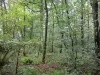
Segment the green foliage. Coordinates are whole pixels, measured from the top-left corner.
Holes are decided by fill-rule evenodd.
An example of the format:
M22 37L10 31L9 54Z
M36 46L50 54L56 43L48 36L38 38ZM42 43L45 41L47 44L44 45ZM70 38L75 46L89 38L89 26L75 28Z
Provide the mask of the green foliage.
M22 64L40 64L42 59L42 56L36 56L32 55L34 56L23 57L22 56L20 60Z
M24 64L32 64L33 62L33 60L28 57L21 57L21 62Z
M33 59L33 64L41 64L42 56L41 55L39 56L34 56L32 57L31 55L32 61Z
M25 67L21 67L19 70L18 75L38 75L38 73L36 69L32 67L27 67L29 66Z
M64 59L68 59L66 57L66 53L60 54L62 53L56 53L54 54L53 54L51 59L50 62L50 63L54 62L57 63L57 62L61 63L65 63L67 61ZM58 57L59 57L59 58L58 59Z
M0 41L0 69L4 66L9 63L9 58L11 57L12 53L10 52L15 51L11 49L14 48L12 46L12 42L10 41L5 41L5 42L1 40Z
M48 73L44 73L41 75L63 75L63 71L59 70L55 70L54 72Z
M54 72L50 74L52 75L62 75L62 72L60 71L54 71Z
M84 26L83 24L84 32L84 42L86 42L83 49L82 47L81 49L81 24L80 24L82 19L81 15L82 10L81 0L47 0L48 14L48 31L47 29L48 35L47 40L46 63L53 63L60 64L62 70L62 64L64 64L64 69L67 62L67 66L66 75L80 75L80 70L83 75L91 75L91 73L88 73L86 74L81 71L82 67L82 65L86 67L92 63L93 64L94 62L92 58L91 59L92 56L92 45L94 49L94 44L93 40L94 40L93 36L94 31L93 33L92 17L91 15L92 11L90 3L93 3L93 0L83 0L82 1L84 5L83 10L83 14ZM1 8L0 13L1 17L0 18L0 39L4 40L6 42L2 43L0 41L0 67L6 65L8 61L12 54L14 55L13 60L15 64L16 62L16 52L20 51L19 58L19 64L26 66L27 67L23 67L19 66L20 67L19 71L19 75L42 75L40 74L38 74L36 70L35 70L32 65L37 65L42 63L42 53L44 44L45 34L44 36L45 26L45 16L46 18L45 11L45 4L43 0L8 0L4 0L6 4L5 3L6 7L5 8L3 3L0 4L2 4L0 7ZM55 70L54 72L46 73L42 74L43 75L64 75L62 71ZM27 53L27 57L24 57L21 55L23 51L23 47L25 46L25 52ZM61 48L61 43L62 45L62 53L58 53ZM77 69L77 71L75 70L73 70L75 65L76 65ZM90 71L86 68L86 72L88 72ZM49 53L52 51L52 48L54 52L53 53ZM27 64L31 65L32 67L29 67ZM61 34L64 34L63 39ZM88 47L85 49L86 45ZM89 36L89 39L86 38ZM73 41L73 45L72 47L72 43ZM89 44L90 46L91 48L89 48ZM8 52L7 54L6 56L6 52ZM39 54L35 54L39 52ZM3 58L4 56L4 60L2 60ZM43 5L43 8L41 8L42 6ZM7 13L4 12L7 11ZM99 16L100 18L100 15L98 15ZM71 71L70 73L68 72ZM72 49L73 47L73 51ZM87 50L88 48L88 52Z

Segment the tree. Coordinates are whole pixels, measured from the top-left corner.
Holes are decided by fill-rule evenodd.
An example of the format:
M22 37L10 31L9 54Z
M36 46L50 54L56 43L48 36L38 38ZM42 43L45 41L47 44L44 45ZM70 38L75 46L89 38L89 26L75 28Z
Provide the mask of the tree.
M95 46L95 50L96 58L99 59L95 61L98 62L96 64L99 68L100 62L98 61L100 58L100 30L99 25L100 27L98 19L98 1L97 0L93 0L92 8L93 12L93 16L94 30L94 36L95 40L94 38ZM94 75L99 75L99 71L97 67L96 68L96 73L95 71Z
M81 42L83 48L84 46L84 18L83 11L84 3L83 5L83 0L81 0L81 11L82 9L81 14Z
M47 34L48 30L47 32L48 28L48 11L47 4L47 0L44 1L45 5L45 12L46 16L45 21L45 34L44 45L43 50L44 48L43 55L42 62L45 63L46 52L47 46Z

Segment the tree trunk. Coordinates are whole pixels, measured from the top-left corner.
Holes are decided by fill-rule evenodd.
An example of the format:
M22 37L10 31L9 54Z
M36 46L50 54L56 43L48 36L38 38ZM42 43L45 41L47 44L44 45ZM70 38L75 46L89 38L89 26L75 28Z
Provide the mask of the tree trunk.
M33 21L31 21L32 23L31 22L30 33L30 41L33 37Z
M65 33L61 32L61 42L60 49L60 53L62 53L63 45L63 41L62 41L64 38L64 34Z
M83 12L83 0L81 0L81 44L83 48L84 46L84 25Z
M45 11L46 15L45 22L45 37L44 42L44 46L43 50L44 48L43 55L42 62L45 63L45 59L47 46L47 36L48 24L48 11L47 4L47 0L45 0Z
M53 19L52 30L52 52L54 52L54 17L53 15Z
M100 75L100 31L98 19L98 0L93 0L92 8L93 12L93 16L94 28L94 35L95 47L96 61L96 66L97 64L96 70L94 74L95 75Z
M19 74L18 73L19 63L19 54L20 52L18 50L17 55L16 66L16 70L15 75Z
M25 24L23 30L24 34L24 37L23 38L25 42L26 34L26 25ZM25 52L26 49L26 45L24 45L23 54L23 56L26 56L26 50ZM25 5L24 8L24 22L26 20L25 11Z
M90 25L89 16L90 18L89 13L89 9L88 12L88 35L87 40L88 38L87 42L88 40L88 45L90 40L90 35L89 34L90 28L89 23Z

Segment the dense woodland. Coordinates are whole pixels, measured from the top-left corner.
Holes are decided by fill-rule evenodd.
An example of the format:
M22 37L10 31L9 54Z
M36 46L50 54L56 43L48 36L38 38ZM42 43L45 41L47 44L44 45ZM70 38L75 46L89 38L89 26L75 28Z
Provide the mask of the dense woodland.
M100 0L0 0L0 75L100 75L100 26L99 22L100 18L99 12L100 14Z

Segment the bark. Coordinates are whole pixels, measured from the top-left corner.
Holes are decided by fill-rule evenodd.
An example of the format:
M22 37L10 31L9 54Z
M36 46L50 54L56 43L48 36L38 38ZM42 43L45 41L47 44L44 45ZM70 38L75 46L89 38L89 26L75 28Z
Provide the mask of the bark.
M47 0L45 0L45 11L46 15L45 18L46 16L45 21L45 36L44 43L44 47L43 50L44 48L43 55L42 62L45 63L45 59L47 46L47 36L48 24L48 11L47 4Z
M19 74L18 73L19 63L19 54L20 52L18 50L17 55L16 66L16 70L15 75Z
M83 8L84 4L83 6L83 0L81 0L81 44L83 48L84 46L84 18L83 15L84 17L83 12Z
M33 21L32 21L30 29L30 39L34 38L33 37Z
M99 28L98 15L98 1L96 0L94 0L92 8L93 10L93 15L94 27L94 34L95 42L95 46L96 50L95 51L97 56L99 52L100 54L100 42L99 38L100 38L99 34L100 28Z
M52 52L54 52L54 17L53 15L53 19L52 30Z
M100 27L98 20L98 0L93 0L92 8L93 12L93 16L94 26L94 35L95 47L96 61L96 66L97 64L96 70L94 74L95 75L100 75L100 30L99 25Z
M77 60L78 56L77 52L78 52L75 48L75 60L74 69L78 68L77 67ZM75 44L77 47L77 36L75 31Z
M62 41L64 37L64 33L62 31L61 34L61 42L60 49L60 53L62 53L63 45L63 41Z
M89 13L89 9L88 12L88 38L87 36L88 41L87 39L89 45L90 35L89 34L90 28L89 23L90 25L89 16L90 18Z
M26 26L25 24L23 29L24 35L23 36L25 37L23 38L25 42L26 36ZM26 45L24 45L23 54L23 56L26 56ZM24 8L24 22L26 20L25 11L25 5Z
M75 57L74 55L75 59L74 69L77 69L77 63L78 55L78 51L75 47ZM78 44L77 34L77 30L75 28L74 36L75 42L74 43L76 47ZM74 27L77 23L76 22L77 17L75 17L74 23Z

